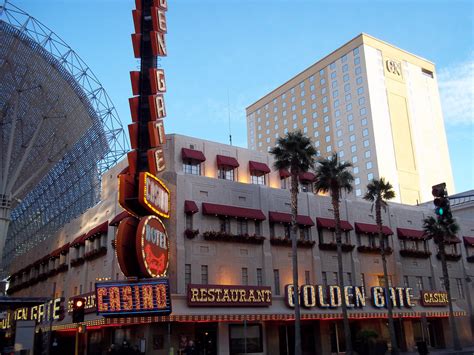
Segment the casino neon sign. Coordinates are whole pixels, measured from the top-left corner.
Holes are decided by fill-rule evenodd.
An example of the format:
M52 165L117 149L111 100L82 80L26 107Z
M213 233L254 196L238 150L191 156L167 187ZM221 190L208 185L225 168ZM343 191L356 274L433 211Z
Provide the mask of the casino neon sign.
M96 296L97 314L105 317L110 316L145 314L169 314L171 311L171 302L169 284L169 280L161 277L156 279L144 279L138 282L110 282L96 283Z

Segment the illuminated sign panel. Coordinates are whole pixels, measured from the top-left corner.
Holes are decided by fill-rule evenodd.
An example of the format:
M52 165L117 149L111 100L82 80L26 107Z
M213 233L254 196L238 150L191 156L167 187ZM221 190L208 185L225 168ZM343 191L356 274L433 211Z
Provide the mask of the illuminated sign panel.
M96 294L97 314L105 317L110 316L116 317L119 316L130 316L143 314L168 315L171 313L171 302L169 284L168 279L160 278L154 279L146 279L136 282L110 282L96 283Z
M11 328L13 322L20 321L35 321L38 323L42 323L49 322L52 320L59 321L64 318L64 313L63 298L58 298L51 300L47 303L34 306L30 307L21 307L14 310L15 311L8 312L6 318L0 320L0 329L7 329Z
M160 179L147 172L142 172L139 176L139 201L141 205L151 212L168 219L170 215L170 191Z
M420 299L423 306L444 306L448 305L448 297L447 292L443 291L421 291L421 295Z
M345 286L343 292L339 286L335 285L326 286L322 285L302 285L299 293L301 305L306 308L318 307L321 308L336 308L341 307L343 301L348 308L361 308L366 306L365 292L365 288L361 286ZM390 287L389 290L390 294L389 297L394 307L406 307L410 308L416 306L413 302L412 288ZM371 295L372 305L377 308L382 308L386 307L385 287L376 286L371 288ZM288 307L294 308L294 298L295 294L293 285L285 285L285 302Z
M138 263L143 274L148 275L148 277L160 277L165 276L168 267L169 259L169 239L165 227L159 218L155 216L148 216L142 218L138 226L137 232L136 243L137 257Z
M270 306L272 303L272 295L270 287L260 286L236 286L214 285L197 285L189 284L188 289L187 298L189 306L224 307L234 306L253 307L261 307Z

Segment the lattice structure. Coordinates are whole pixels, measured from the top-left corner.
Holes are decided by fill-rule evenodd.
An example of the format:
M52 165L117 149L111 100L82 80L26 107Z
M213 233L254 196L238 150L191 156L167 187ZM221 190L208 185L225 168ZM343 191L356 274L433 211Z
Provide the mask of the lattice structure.
M3 270L15 256L20 255L54 234L60 227L98 202L100 198L100 175L120 160L129 149L128 142L118 115L103 87L87 65L69 46L47 27L9 2L5 2L0 9L0 224L11 220L4 249ZM7 230L0 225L0 255Z

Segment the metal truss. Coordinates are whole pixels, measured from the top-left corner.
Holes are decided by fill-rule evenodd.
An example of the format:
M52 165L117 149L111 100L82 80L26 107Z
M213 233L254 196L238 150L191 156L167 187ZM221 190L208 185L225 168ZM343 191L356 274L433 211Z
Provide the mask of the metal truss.
M97 78L83 60L60 38L50 29L11 3L6 1L0 8L0 213L0 222L10 220L3 256L2 270L5 270L13 259L29 250L42 241L51 237L65 224L100 201L100 175L116 164L129 150L129 144L119 117L109 97ZM2 228L0 228L0 255L2 247Z

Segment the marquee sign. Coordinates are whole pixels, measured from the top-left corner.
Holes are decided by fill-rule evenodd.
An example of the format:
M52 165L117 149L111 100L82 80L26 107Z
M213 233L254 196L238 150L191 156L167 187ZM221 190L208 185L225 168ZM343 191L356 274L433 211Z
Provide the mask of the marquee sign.
M444 306L448 305L449 301L448 300L448 295L446 291L420 291L421 295L420 299L423 306Z
M146 279L136 282L106 282L96 283L96 294L97 314L105 317L130 316L145 314L156 315L169 315L171 312L171 302L169 284L168 278L157 278L155 279Z
M165 218L169 218L170 214L170 192L169 190L162 181L153 175L147 172L143 172L139 174L139 201L150 213L154 213Z
M142 273L150 277L164 277L168 268L169 258L169 239L165 227L159 218L154 216L148 216L142 218L138 226L136 240L136 247L138 264Z
M64 298L55 298L44 304L40 304L35 306L29 307L20 307L14 310L7 313L6 318L0 320L0 329L8 329L12 327L13 322L20 321L35 321L38 323L42 323L49 322L52 320L59 321L64 318L64 306L63 304Z
M344 301L348 308L361 308L366 306L365 292L365 288L361 286L345 286L343 290L338 286L334 285L327 286L321 285L303 285L300 289L299 294L301 305L306 308L318 307L321 308L339 308ZM389 287L390 296L389 297L394 307L414 307L413 298L413 288ZM385 287L376 286L371 288L372 305L377 308L382 308L386 307ZM293 285L285 285L285 300L288 307L293 308L295 294Z
M195 285L192 284L188 285L187 302L189 306L223 307L269 307L272 303L272 295L270 287L262 286L235 286L213 285Z
M164 171L166 167L164 153L165 136L164 123L166 112L164 94L166 90L165 72L157 67L157 57L167 55L165 36L167 32L166 13L168 8L167 0L136 0L136 9L132 11L135 31L131 36L135 58L140 58L140 71L130 71L133 97L129 99L132 123L128 126L132 151L127 153L128 167L119 174L118 200L120 205L133 216L123 219L120 223L117 231L116 242L117 259L123 273L128 277L164 277L167 273L169 261L169 240L164 226L160 218L170 218L170 191L156 175ZM101 287L97 292L98 313L103 314L124 314L128 312L153 312L164 313L160 310L170 309L169 286L161 281L160 285L125 284ZM157 303L153 307L149 307L149 299L153 296ZM169 306L163 308L163 300L167 301ZM153 290L152 296L148 290ZM146 306L141 305L142 300Z

